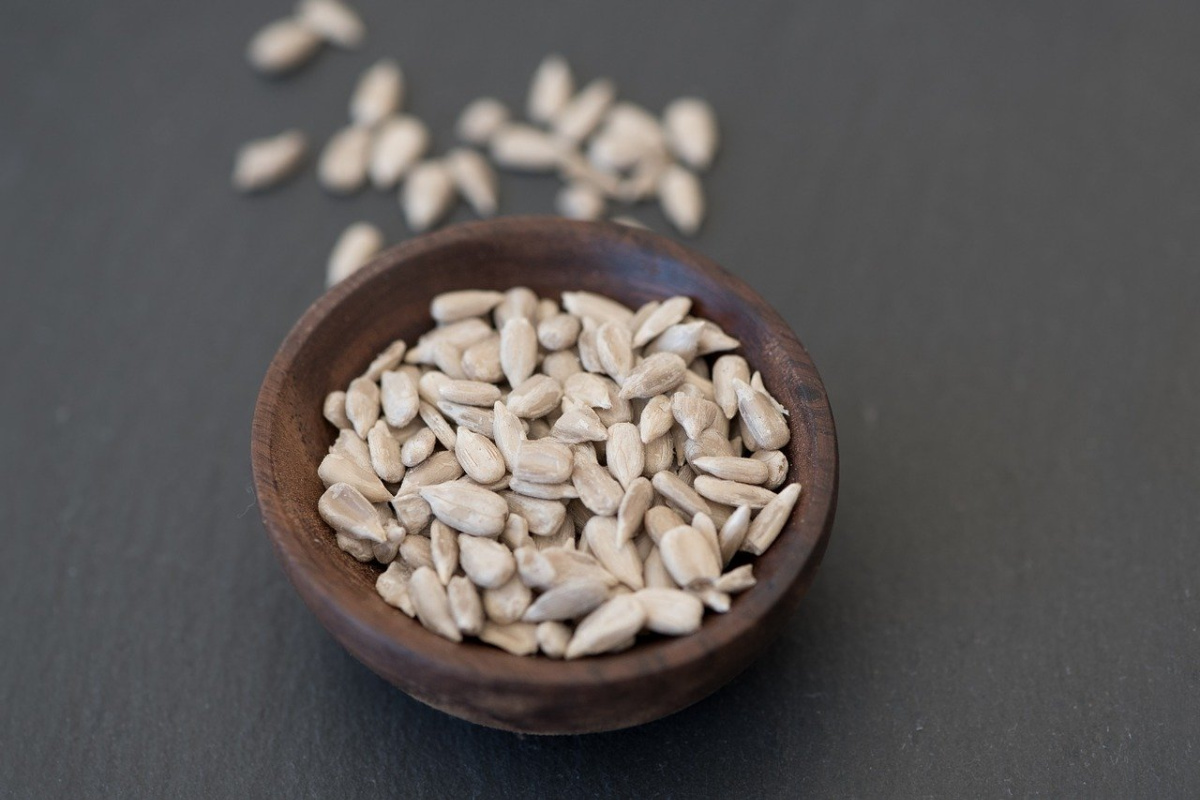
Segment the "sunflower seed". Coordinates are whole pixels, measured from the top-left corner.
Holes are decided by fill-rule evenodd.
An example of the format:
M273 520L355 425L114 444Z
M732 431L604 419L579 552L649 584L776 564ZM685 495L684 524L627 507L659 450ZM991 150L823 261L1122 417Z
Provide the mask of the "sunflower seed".
M632 168L640 161L649 157L662 157L666 155L665 137L657 120L645 109L628 102L621 102L611 108L600 131L592 138L588 150L588 159L599 168L613 172L620 172Z
M350 101L350 117L356 125L373 126L401 109L404 92L404 76L398 64L392 59L382 59L363 72L356 85Z
M483 590L483 605L488 619L497 624L506 625L522 619L532 600L532 594L529 588L523 583L518 575L515 574L501 586Z
M401 460L401 444L393 437L387 424L384 420L378 420L368 433L367 439L371 461L376 473L381 479L390 483L398 483L403 479L405 472L405 467Z
M655 589L676 589L677 585L666 569L662 562L661 553L658 547L653 546L644 561L644 583L646 588Z
M703 356L711 353L735 349L741 345L739 340L727 334L715 323L709 320L705 322L700 339L698 355Z
M268 24L257 32L248 45L246 55L251 66L262 73L276 75L292 71L311 59L319 49L322 41L321 37L297 19L285 18Z
M632 336L627 326L619 323L607 322L598 328L596 334L597 355L603 370L615 380L621 382L632 369L634 359L631 342Z
M528 287L517 286L510 289L504 293L504 298L496 308L493 314L494 323L497 330L502 330L508 321L519 316L529 320L531 324L536 323L536 315L539 302L538 296Z
M358 490L346 483L334 483L323 493L318 503L318 510L322 519L338 532L360 539L383 543L387 538L378 515L368 499Z
M535 625L517 622L506 625L499 625L490 621L485 623L479 635L480 640L515 655L521 656L532 655L538 651L538 644Z
M542 653L549 658L556 659L562 658L570 639L572 632L569 627L559 622L547 621L536 625L536 636L538 645Z
M719 535L716 527L712 519L709 515L702 513L698 513L691 519L691 527L697 531L702 535L719 564L723 564L719 541Z
M639 324L633 337L632 343L634 347L641 347L647 344L669 328L683 321L691 308L692 302L690 298L683 296L675 296L657 305L652 312Z
M556 533L562 525L566 514L566 509L562 503L554 500L543 500L524 496L512 491L507 491L502 493L510 511L525 518L528 523L529 532L536 536L546 536Z
M356 12L338 0L300 0L296 8L296 18L304 25L330 43L345 49L354 49L360 46L365 36L365 26Z
M348 194L358 191L366 183L371 141L371 130L363 125L351 125L340 130L331 137L321 152L317 165L317 178L321 186L328 191L338 194Z
M330 287L345 279L364 265L379 252L383 245L383 234L377 227L365 222L358 222L347 227L339 237L332 250L328 261L326 275L326 285Z
M491 217L496 213L498 206L498 196L497 177L486 159L476 151L465 148L456 148L446 155L446 165L460 194L465 198L475 213L481 217Z
M652 480L654 488L672 505L678 508L689 518L698 512L702 512L711 515L712 511L710 506L700 495L678 476L666 471L656 473Z
M503 379L503 373L500 362L500 338L498 334L471 345L462 352L461 365L463 372L467 378L474 380L495 383Z
M506 521L505 528L500 537L500 541L514 551L531 543L528 524L524 517L510 513Z
M460 565L469 578L480 588L496 588L506 583L515 573L516 566L511 552L505 546L494 540L464 534L459 537Z
M467 483L445 483L438 485L428 485L420 488L420 494L430 505L435 516L443 522L458 531L478 537L495 536L502 532L508 512L508 507L503 498L494 492Z
M580 623L570 641L565 653L567 659L607 652L621 646L641 629L646 620L646 613L640 602L633 595L620 595L607 601L591 613Z
M433 519L430 535L431 556L435 571L443 585L447 584L457 569L459 556L457 540L457 533L438 519Z
M545 375L533 375L514 388L506 400L506 404L510 411L519 417L529 419L540 418L558 407L563 395L563 389L556 380Z
M616 518L608 516L595 516L588 522L583 531L583 535L592 553L601 564L621 582L635 590L643 587L643 564L632 541L619 543Z
M458 642L462 639L461 633L452 616L448 597L445 588L432 569L422 566L414 571L408 585L409 594L418 620L429 630L451 641Z
M717 149L718 137L715 112L707 102L698 98L680 98L669 104L664 111L663 123L668 143L676 156L690 166L702 172L710 166Z
M787 457L781 452L777 450L760 450L750 455L751 459L764 463L767 468L767 476L763 483L768 489L776 489L783 485L787 477L788 465Z
M408 468L416 467L430 457L436 444L436 438L432 430L425 428L404 443L401 449L401 461Z
M404 561L392 561L388 567L376 580L376 591L387 604L397 608L410 617L414 617L416 612L409 593L409 583L413 570Z
M546 355L542 363L542 369L544 373L558 381L565 389L566 381L573 375L582 373L582 366L576 352L569 351L553 352Z
M519 445L513 472L513 478L532 483L559 484L571 478L573 467L573 452L564 444L551 440L525 441Z
M697 320L693 321L681 323L671 326L646 346L644 350L646 355L664 352L674 353L680 356L685 363L690 362L696 358L699 348L699 343L705 322Z
M639 436L637 427L630 422L613 424L608 430L608 435L606 451L608 469L624 488L628 488L634 480L641 475L644 467L644 449Z
M531 126L519 123L508 123L499 128L490 139L489 150L492 160L502 169L530 172L548 172L554 170L562 159L562 146L550 135Z
M741 546L749 529L751 514L749 506L739 506L729 517L721 528L718 538L720 546L722 564L728 564Z
M673 416L683 429L689 439L699 439L703 431L714 423L717 415L721 413L719 408L713 402L697 397L691 396L683 392L676 392L671 399Z
M720 575L720 565L709 544L701 533L690 526L684 525L672 529L663 534L658 544L664 566L675 582L682 587L691 588Z
M478 590L466 576L457 576L450 579L446 589L451 615L456 625L462 633L469 635L478 635L484 626L484 613Z
M402 188L401 202L407 224L412 231L424 231L436 224L450 211L455 198L455 187L451 175L443 161L427 160L416 165L408 176Z
M379 417L380 409L380 394L379 387L372 381L360 377L351 382L346 394L346 414L359 438L365 439L367 432Z
M703 431L698 439L687 439L684 443L684 455L687 463L694 466L696 460L702 458L733 458L733 451L729 442L716 428L710 428ZM717 412L717 419L724 420L723 414Z
M757 582L753 575L753 564L746 564L722 575L713 583L713 589L729 594L736 594L744 591L754 586Z
M711 610L717 613L724 613L728 612L731 606L731 598L728 594L715 589L710 586L703 586L694 590L695 595Z
M801 493L800 483L792 483L780 492L768 505L763 508L751 523L741 549L754 555L760 555L775 541L791 513Z
M705 608L700 600L691 594L675 588L646 588L634 593L634 597L642 606L646 614L645 628L657 633L673 636L680 636L692 633L699 629Z
M646 444L667 434L671 429L674 423L671 400L666 395L657 395L646 400L639 419L639 435L642 442Z
M303 162L307 149L307 138L301 131L292 129L273 136L247 142L238 151L232 176L232 183L235 189L244 192L256 192L276 185L295 173Z
M424 530L426 526L430 524L432 512L428 503L417 494L410 493L395 496L390 502L391 506L402 526L408 531L414 533Z
M553 54L548 56L540 63L532 79L527 102L527 113L530 119L537 123L549 124L561 112L571 98L574 91L574 80L569 66L563 56Z
M737 396L733 386L734 379L749 383L750 377L749 368L745 359L738 355L724 355L717 359L713 368L713 379L716 402L721 408L727 419L733 419L738 409Z
M462 405L492 407L500 398L501 393L498 387L492 384L483 382L466 380L451 380L441 385L439 390L441 399Z
M553 127L556 134L566 140L578 143L587 138L596 128L615 99L616 92L615 85L609 79L601 78L592 81L568 101L553 120Z
M750 458L720 457L700 457L691 462L696 468L717 478L742 484L762 484L766 482L768 475L768 468L765 462ZM742 503L730 503L735 506Z
M327 394L323 407L323 417L338 429L350 429L351 424L345 412L346 393L342 391L334 391Z
M509 487L512 491L530 498L549 500L567 500L576 498L578 494L574 487L571 483L538 483L513 477L510 481Z
M380 545L368 541L337 533L335 539L338 547L360 562L366 563L374 560L374 547Z
M399 182L428 151L431 139L427 126L417 118L407 115L396 115L383 120L377 129L372 143L368 166L368 173L373 187L382 190L392 190Z
M638 477L629 483L618 509L617 516L618 543L623 544L630 541L642 527L643 520L653 500L654 492L652 485L645 477Z
M511 386L518 386L531 376L536 365L538 347L536 333L530 321L522 316L507 320L501 332L500 359L506 378Z
M580 323L577 317L565 313L559 313L539 323L537 327L537 335L539 343L545 348L552 351L562 350L574 346L580 331Z
M555 584L556 571L548 556L531 543L514 550L514 557L518 576L525 585L540 590L545 590L550 588Z
M612 403L608 385L601 376L585 372L580 372L570 376L564 384L564 396L584 406L592 408L611 409Z
M455 127L458 138L467 143L477 145L485 145L497 131L509 121L510 113L505 105L495 98L483 97L473 101L464 108L459 117Z
M455 433L438 409L426 402L420 402L418 408L418 412L421 418L446 449L453 451L456 443Z
M525 611L523 619L527 622L561 621L573 619L586 615L605 601L608 597L609 587L605 582L591 578L578 578L564 581L548 589Z
M493 438L505 460L507 465L510 470L514 467L518 450L521 442L525 437L521 421L501 402L497 401L493 407Z
M455 454L465 473L471 478L481 484L491 484L503 478L506 471L504 459L495 444L487 438L465 427L457 429Z
M606 322L615 322L627 325L633 314L631 310L622 304L605 296L586 291L562 292L563 307L569 312L581 318L589 318L594 320L599 324Z
M417 492L424 487L434 486L455 480L463 474L462 469L452 451L438 451L416 466L407 470L401 485L401 492Z
M671 436L665 435L651 441L644 446L644 459L645 463L643 475L650 478L659 472L669 469L674 462L675 455Z
M755 390L745 382L735 379L733 384L737 397L740 414L759 449L778 450L790 440L790 434L786 420L766 396Z
M432 346L432 357L436 368L450 380L464 380L466 376L462 368L462 350L448 341L439 341ZM439 379L438 395L440 403L441 388L446 382Z
M702 187L695 175L679 165L671 165L666 168L660 179L658 189L663 213L682 234L690 236L697 233L702 224L705 212L705 206Z
M577 181L566 184L556 195L555 207L558 214L569 219L590 220L598 220L604 216L606 203L603 194L593 186L581 181Z
M402 371L385 371L380 378L382 410L384 417L388 424L397 427L404 427L416 418L420 405L417 387L414 383L409 373Z
M579 494L580 501L592 512L604 516L616 515L624 493L620 484L609 474L608 470L594 462L579 459L577 452L572 477L572 482Z
M592 441L604 441L607 437L607 430L593 410L585 406L578 406L563 413L555 423L551 432L552 436L564 442L571 444Z
M413 569L424 567L434 568L432 556L432 548L431 539L424 535L406 536L400 547L400 554L403 560Z
M624 399L637 398L647 398L664 393L676 387L683 379L687 363L675 353L664 352L651 355L635 367L623 382L619 396Z
M749 382L752 388L764 395L779 412L786 416L790 415L787 408L782 404L765 388L760 370L754 372Z

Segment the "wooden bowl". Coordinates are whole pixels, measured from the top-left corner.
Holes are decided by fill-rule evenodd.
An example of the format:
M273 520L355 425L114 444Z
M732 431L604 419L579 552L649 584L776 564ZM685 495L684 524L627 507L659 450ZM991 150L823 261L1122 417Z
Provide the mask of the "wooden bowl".
M834 425L824 387L807 352L777 313L747 285L707 259L663 236L611 223L586 223L554 218L509 218L459 225L412 239L391 249L317 300L289 333L268 370L257 401L252 434L253 473L265 527L285 571L302 598L336 640L372 670L427 705L483 725L525 733L568 734L619 729L661 718L706 697L747 667L774 638L811 583L829 538L836 504L838 465ZM772 547L754 562L758 585L736 597L728 614L707 614L701 630L690 637L649 639L622 653L567 662L538 657L519 657L479 643L451 644L382 601L373 588L380 567L359 563L338 549L331 531L316 513L323 487L315 471L336 433L322 417L322 401L329 391L346 386L383 347L398 337L412 342L432 325L428 306L433 295L457 288L506 289L520 284L557 299L563 290L583 289L610 295L632 307L680 293L692 297L696 314L715 321L741 341L746 359L763 373L767 387L791 410L790 479L802 482L803 492L791 519Z

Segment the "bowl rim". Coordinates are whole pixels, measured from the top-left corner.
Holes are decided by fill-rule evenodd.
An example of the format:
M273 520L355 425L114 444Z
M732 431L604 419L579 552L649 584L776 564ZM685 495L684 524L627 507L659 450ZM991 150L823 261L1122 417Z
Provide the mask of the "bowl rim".
M252 429L252 466L255 489L266 532L287 575L307 605L331 633L335 626L380 649L380 659L401 659L464 682L486 680L491 689L535 691L538 686L580 687L646 678L648 662L673 672L694 665L739 640L748 640L753 629L817 567L830 536L838 491L839 469L836 433L827 394L811 357L785 321L752 287L707 257L667 237L648 231L610 222L585 222L545 216L514 216L460 223L412 238L381 252L368 264L318 297L291 328L269 365L256 401ZM285 501L279 494L271 451L273 426L280 411L284 382L312 332L350 296L388 271L437 250L510 233L517 228L523 236L559 233L565 230L630 244L648 255L669 258L720 283L736 286L758 316L758 325L771 325L786 335L780 343L790 358L793 372L813 401L807 406L816 423L811 460L828 466L828 479L803 486L801 501L806 512L798 520L794 511L779 538L799 546L790 548L771 581L763 581L737 599L734 609L725 615L705 614L705 626L692 635L643 643L620 653L568 661L513 655L485 644L449 642L415 623L401 635L385 635L361 613L365 600L347 593L349 587L328 582L297 540L301 532L291 527ZM801 528L806 535L787 537L789 530ZM649 647L656 648L656 659L644 658ZM367 601L383 603L373 591ZM388 610L408 620L399 610Z

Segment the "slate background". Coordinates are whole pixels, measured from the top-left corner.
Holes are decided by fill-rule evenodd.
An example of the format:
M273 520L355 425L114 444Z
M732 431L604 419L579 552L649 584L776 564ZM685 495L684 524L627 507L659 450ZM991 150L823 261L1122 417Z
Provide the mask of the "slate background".
M247 37L288 2L8 2L0 10L0 338L0 528L0 796L13 797L489 796L1194 797L1200 794L1200 417L1200 181L1200 6L1186 2L883 2L402 4L357 0L371 31L362 53L327 52L293 80L263 81L241 59ZM680 93L704 93L721 113L725 149L707 183L711 220L694 244L747 279L783 312L819 362L838 418L843 467L840 515L821 576L780 642L736 683L686 712L637 730L583 738L522 738L470 726L417 705L354 662L319 627L285 582L262 534L249 476L249 425L258 383L282 335L320 291L326 250L345 223L366 217L405 237L391 197L326 198L308 174L267 197L239 198L227 186L232 154L242 140L296 124L321 140L342 123L349 86L374 56L397 55L411 79L410 108L432 124L443 147L459 107L484 92L519 103L530 71L547 50L563 50L582 76L612 75L628 98L656 108ZM554 181L505 177L505 211L549 211ZM654 210L637 213L662 230Z

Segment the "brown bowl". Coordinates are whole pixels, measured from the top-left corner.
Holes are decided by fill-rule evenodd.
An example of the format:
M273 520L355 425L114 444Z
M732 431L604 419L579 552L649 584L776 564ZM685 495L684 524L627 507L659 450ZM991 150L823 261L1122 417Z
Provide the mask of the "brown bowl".
M707 259L663 236L611 223L584 223L555 218L509 218L459 225L412 239L391 249L317 300L290 332L270 366L259 394L253 425L252 454L255 485L266 530L289 579L324 626L358 660L417 699L450 714L491 727L536 734L599 732L637 725L668 715L709 695L748 666L775 637L810 585L829 538L836 505L838 462L834 424L824 387L807 352L777 313L747 285ZM463 288L506 289L519 284L556 299L563 290L583 289L610 295L632 307L680 293L692 297L696 313L714 321L742 341L743 352L777 398L791 410L790 477L804 487L792 518L771 548L754 562L758 585L736 597L728 614L707 614L701 630L690 637L649 639L622 653L567 662L512 655L486 645L445 641L381 600L373 586L379 567L359 563L338 549L331 531L316 513L323 488L315 469L336 433L321 417L324 395L360 374L378 351L398 337L411 342L432 325L428 302L437 293Z

